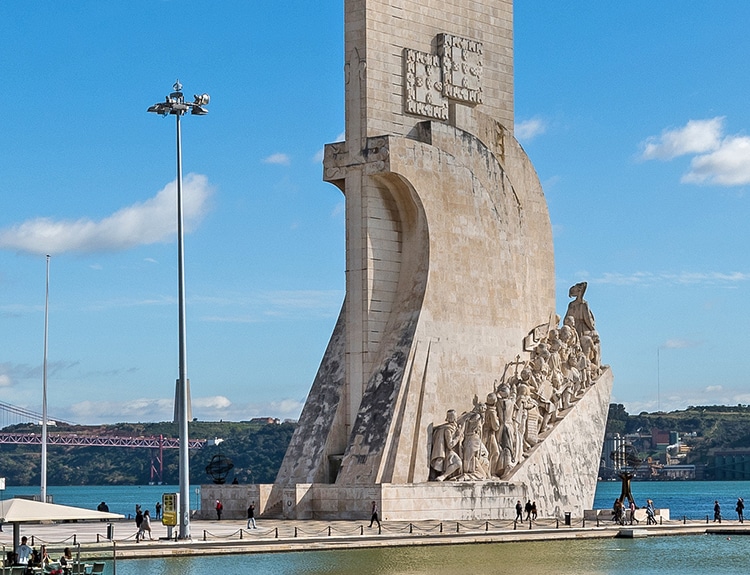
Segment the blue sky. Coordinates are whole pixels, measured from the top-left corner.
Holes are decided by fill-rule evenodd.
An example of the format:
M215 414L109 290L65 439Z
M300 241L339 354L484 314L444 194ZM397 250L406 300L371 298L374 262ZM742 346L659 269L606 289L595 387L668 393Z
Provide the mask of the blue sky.
M339 140L344 129L343 2L145 2L57 1L0 2L0 81L4 95L0 135L0 400L40 411L42 380L45 254L51 252L48 409L52 416L83 423L170 420L177 367L177 284L174 210L175 146L174 119L145 113L147 107L163 99L179 77L187 94L210 93L210 114L183 120L183 158L186 199L186 261L188 361L195 415L201 419L243 419L263 415L297 418L333 328L344 293L344 222L342 193L320 179L322 145ZM711 2L517 1L515 9L516 133L535 165L547 195L555 237L558 313L566 310L568 286L585 279L602 340L603 358L616 374L613 398L632 412L719 403L750 403L747 362L739 351L748 345L750 270L748 265L750 157L750 82L743 63L749 51L750 4L742 0Z

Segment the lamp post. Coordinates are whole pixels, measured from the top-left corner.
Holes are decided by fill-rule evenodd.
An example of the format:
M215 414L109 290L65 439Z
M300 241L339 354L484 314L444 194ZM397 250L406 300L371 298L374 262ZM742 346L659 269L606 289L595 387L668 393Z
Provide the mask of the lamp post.
M194 95L194 102L185 102L180 83L178 79L173 86L174 91L167 96L164 102L160 102L149 107L147 111L165 116L174 115L176 119L177 185L177 225L178 247L178 295L179 317L179 377L177 381L175 399L175 413L179 428L179 481L180 493L178 538L183 539L190 539L190 495L188 433L188 422L190 410L189 383L187 372L185 308L184 253L181 136L180 118L188 112L194 115L204 115L209 112L204 106L208 104L210 99L208 94Z
M49 285L50 255L46 255L46 278L45 301L44 328L43 378L42 415L42 429L41 466L40 470L41 480L40 500L45 504L47 501L47 437L48 433L47 424L47 387L48 365L48 327L49 305Z

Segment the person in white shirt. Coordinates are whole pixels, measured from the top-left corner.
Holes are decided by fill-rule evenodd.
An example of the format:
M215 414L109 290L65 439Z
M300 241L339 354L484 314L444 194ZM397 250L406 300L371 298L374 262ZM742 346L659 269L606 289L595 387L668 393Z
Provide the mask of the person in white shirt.
M22 565L27 565L32 552L32 548L27 545L27 538L25 535L21 540L21 544L17 547L16 552L16 560L17 564Z

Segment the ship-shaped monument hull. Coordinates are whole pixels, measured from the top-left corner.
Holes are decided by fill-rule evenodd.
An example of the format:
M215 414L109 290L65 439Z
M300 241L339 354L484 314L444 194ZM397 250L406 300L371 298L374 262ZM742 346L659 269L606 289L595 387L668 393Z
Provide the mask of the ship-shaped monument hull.
M611 370L601 364L598 335L583 295L585 283L570 288L573 301L562 319L555 312L552 232L546 201L534 168L513 135L512 1L506 0L346 1L346 141L325 146L324 178L342 190L346 200L346 299L264 512L299 518L360 518L369 516L371 501L377 502L384 520L514 518L516 501L534 499L542 516L579 515L592 504L612 382Z

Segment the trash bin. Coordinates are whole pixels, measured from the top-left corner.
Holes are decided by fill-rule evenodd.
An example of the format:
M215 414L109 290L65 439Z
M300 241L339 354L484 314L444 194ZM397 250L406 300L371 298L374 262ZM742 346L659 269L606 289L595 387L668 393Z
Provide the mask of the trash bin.
M107 534L106 536L108 540L113 540L114 536L114 526L112 523L108 523L107 526Z
M571 524L571 513L569 512L565 512L564 515L564 523L566 526L570 526Z

